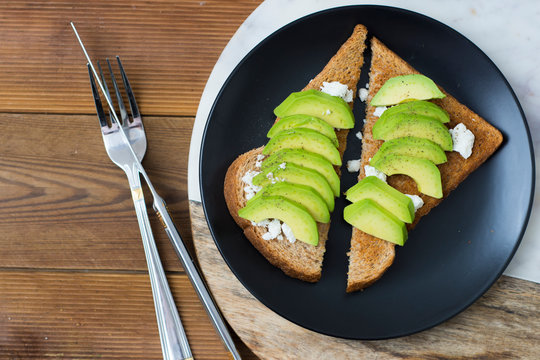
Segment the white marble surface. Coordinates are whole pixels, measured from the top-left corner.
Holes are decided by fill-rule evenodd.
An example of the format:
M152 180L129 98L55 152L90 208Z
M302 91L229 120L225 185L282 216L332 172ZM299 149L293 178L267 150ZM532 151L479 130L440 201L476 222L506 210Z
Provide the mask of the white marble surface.
M539 69L540 37L540 0L531 0L518 2L481 0L472 1L458 0L431 1L427 0L389 1L375 1L371 2L336 0L267 0L252 13L240 27L222 53L211 74L202 96L196 118L191 142L188 171L188 195L190 200L200 201L198 170L200 145L203 131L212 104L219 90L229 74L243 57L258 43L273 32L284 25L305 15L321 10L338 6L360 4L370 4L394 6L422 13L450 26L468 38L486 53L502 72L513 88L522 106L529 123L535 148L539 148L540 140L540 73ZM519 249L504 274L533 281L540 282L540 203L536 194L532 213L528 227ZM537 165L540 158L536 155Z

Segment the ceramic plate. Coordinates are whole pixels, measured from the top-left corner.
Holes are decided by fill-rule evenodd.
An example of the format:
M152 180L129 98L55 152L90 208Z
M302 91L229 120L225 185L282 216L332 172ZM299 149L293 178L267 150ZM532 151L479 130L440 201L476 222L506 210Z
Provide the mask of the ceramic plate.
M376 6L354 6L327 10L300 19L273 33L250 52L230 75L216 99L209 117L201 148L201 193L208 224L222 256L243 285L259 300L278 314L306 328L332 336L355 339L383 339L407 335L435 326L464 310L486 291L502 273L519 245L530 213L534 188L534 159L529 131L518 101L503 75L483 52L467 39L449 27L422 15L400 9ZM366 25L370 36L375 36L418 70L428 76L459 100L486 119L504 134L504 144L490 159L460 185L442 204L431 211L410 234L406 246L397 248L395 262L378 282L363 291L350 294L345 293L351 227L341 218L346 202L344 198L337 198L320 282L313 284L290 278L268 263L250 243L228 213L223 194L223 182L227 168L238 155L267 143L266 133L274 121L273 110L289 93L301 89L319 72L359 23ZM350 132L344 160L360 158L361 142L355 137L364 117L364 103L355 101L356 129ZM345 191L356 182L356 175L343 170L341 189ZM370 56L368 50L359 87L368 82Z

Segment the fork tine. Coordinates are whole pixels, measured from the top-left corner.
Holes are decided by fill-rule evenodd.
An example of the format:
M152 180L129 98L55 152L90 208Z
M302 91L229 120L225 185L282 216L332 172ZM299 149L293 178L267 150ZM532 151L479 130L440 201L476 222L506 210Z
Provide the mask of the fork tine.
M111 76L111 80L117 97L118 103L120 109L120 113L122 121L122 123L124 126L128 124L128 117L126 109L120 92L110 63L108 58L106 59Z
M106 80L101 67L100 64L99 60L98 59L97 64L102 82L103 86L105 90L105 95L109 100L112 104L112 99L108 88ZM112 125L114 124L114 120L111 113L110 109L108 109L108 111L110 123Z
M119 56L116 56L116 57L122 77L130 105L132 116L133 119L140 117L140 115L138 107L131 87L120 60Z
M99 121L101 126L104 127L108 126L107 123L105 113L104 113L100 97L96 85L93 74L91 68L89 64L87 64L88 68L91 85L92 91L93 96L97 113Z
M98 59L97 64L102 82L103 85L106 93L106 95L111 102L112 104L112 99L110 95L110 94L105 77L104 76L99 60Z

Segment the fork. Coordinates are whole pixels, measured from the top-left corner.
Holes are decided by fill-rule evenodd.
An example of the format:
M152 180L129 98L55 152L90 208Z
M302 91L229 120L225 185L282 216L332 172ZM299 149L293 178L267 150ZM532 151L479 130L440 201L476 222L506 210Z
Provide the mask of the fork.
M162 266L154 239L149 221L141 185L138 163L133 159L129 146L122 137L119 127L121 125L139 162L144 156L147 145L145 133L140 114L128 80L119 57L116 57L128 99L133 120L130 121L110 63L107 58L107 63L120 110L121 118L120 124L114 121L109 110L110 126L108 125L91 69L90 64L88 66L91 86L105 147L110 159L126 173L130 187L142 238L143 245L148 267L162 349L163 357L168 360L193 359L185 332L183 327ZM106 96L111 104L112 100L102 69L98 61L98 66Z

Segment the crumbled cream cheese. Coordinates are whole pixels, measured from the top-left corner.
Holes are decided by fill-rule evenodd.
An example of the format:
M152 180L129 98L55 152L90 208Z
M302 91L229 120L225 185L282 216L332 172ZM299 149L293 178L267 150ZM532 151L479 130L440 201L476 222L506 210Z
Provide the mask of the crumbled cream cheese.
M261 172L249 170L244 175L241 180L248 186L244 187L245 196L246 200L249 200L254 197L256 193L262 189L262 187L257 186L253 184L253 178Z
M286 168L286 163L284 162L280 164L279 167L279 168L284 169Z
M356 137L360 140L362 140L363 136L361 131L359 131L356 133Z
M473 133L469 130L466 127L463 123L460 123L453 128L449 130L452 137L453 145L453 151L459 152L463 158L468 159L472 153L472 149L474 144L475 137Z
M257 223L251 220L251 224L254 226L259 226L265 228L266 232L262 236L263 239L268 241L273 239L282 240L286 237L289 242L294 243L296 240L291 228L286 224L281 222L279 219L265 219Z
M333 96L337 96L342 98L345 102L349 103L353 101L353 90L348 89L347 85L341 83L337 81L331 82L324 82L320 89L323 92Z
M366 177L371 176L375 176L382 180L382 181L386 182L387 178L387 177L385 174L374 167L370 165L365 165L364 168L365 175Z
M327 109L325 114L328 115L332 114L331 113L331 110L329 109Z
M424 204L424 203L423 199L419 196L418 195L404 194L407 196L412 200L414 207L415 214L418 209L420 209Z
M359 159L357 160L351 160L347 161L347 167L348 171L352 173L354 172L358 172L360 169L361 160Z
M366 83L365 86L366 89L369 89L369 83Z
M281 228L282 231L285 236L289 241L290 243L294 243L296 240L296 239L291 228L285 223L282 223Z
M257 156L255 166L256 168L260 168L262 165L262 160L264 160L265 156L265 155L260 154L258 155Z
M358 96L361 101L364 102L366 101L369 94L369 91L365 88L360 88L358 92Z
M364 117L363 122L364 126L365 125L367 121Z
M374 112L373 115L379 117L387 110L387 107L385 106L378 106L380 107L376 107Z
M281 233L281 224L279 220L277 219L273 219L268 223L267 228L267 232L261 236L264 238L262 239L267 240L276 239Z

